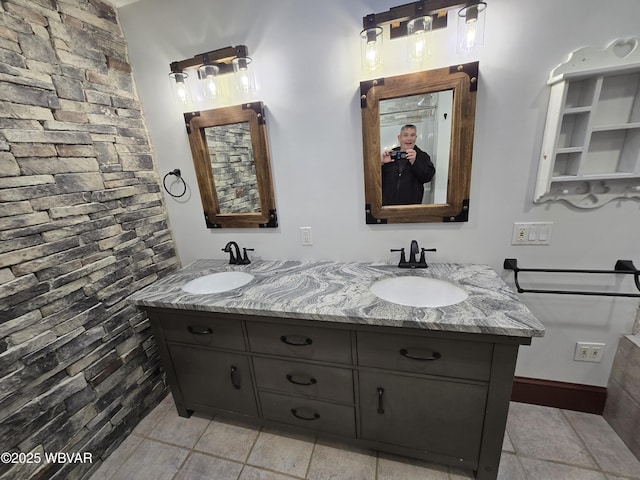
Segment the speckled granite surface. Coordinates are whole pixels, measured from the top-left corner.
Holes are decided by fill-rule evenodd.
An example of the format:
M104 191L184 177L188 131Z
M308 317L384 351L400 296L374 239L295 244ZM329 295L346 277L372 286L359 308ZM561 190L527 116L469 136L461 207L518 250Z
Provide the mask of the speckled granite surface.
M473 264L431 264L428 269L398 269L396 265L363 263L276 261L257 261L245 266L228 265L225 260L199 260L171 275L148 286L129 297L129 301L139 306L143 306L317 320L332 322L415 328L521 337L544 336L544 327L490 266ZM380 299L368 290L372 283L383 278L403 275L416 275L443 279L458 285L469 293L468 299L454 305L435 308L423 308L398 305ZM248 284L228 292L204 295L191 295L180 288L189 281L203 275L229 270L244 271L256 276Z

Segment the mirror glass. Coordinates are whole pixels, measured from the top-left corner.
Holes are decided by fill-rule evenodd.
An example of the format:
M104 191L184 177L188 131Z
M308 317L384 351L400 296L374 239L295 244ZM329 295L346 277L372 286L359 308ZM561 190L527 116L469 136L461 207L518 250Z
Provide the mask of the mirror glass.
M267 141L264 107L260 101L246 104L197 112L185 113L185 120L207 227L214 228L277 227L277 220Z
M453 90L447 90L439 92L382 100L379 103L381 149L390 150L401 146L398 136L401 132L403 126L412 125L416 126L416 146L428 154L435 169L435 173L431 180L421 185L424 190L420 204L446 203L448 179L448 169L450 153L451 131L451 111L453 100Z
M245 213L260 212L260 203L250 131L248 121L204 128L219 206L220 213Z
M468 221L471 166L475 117L475 103L478 75L478 62L427 71L361 82L366 212L366 222L374 224L387 223L454 222Z

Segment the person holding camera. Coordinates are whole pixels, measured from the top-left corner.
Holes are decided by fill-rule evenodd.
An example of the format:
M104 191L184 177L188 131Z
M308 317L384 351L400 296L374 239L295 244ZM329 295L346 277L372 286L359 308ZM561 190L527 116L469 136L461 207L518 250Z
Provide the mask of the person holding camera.
M417 132L415 125L403 125L397 138L400 146L390 150L385 150L381 157L382 179L382 205L394 205L421 204L424 193L424 184L431 181L435 173L435 168L429 155L416 146Z

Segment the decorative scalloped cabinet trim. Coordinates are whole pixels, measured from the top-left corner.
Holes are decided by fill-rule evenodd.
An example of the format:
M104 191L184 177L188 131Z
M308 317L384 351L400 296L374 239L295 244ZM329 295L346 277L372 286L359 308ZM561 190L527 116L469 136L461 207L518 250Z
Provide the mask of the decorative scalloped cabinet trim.
M636 37L629 37L625 39L618 39L612 42L604 50L593 47L584 47L573 51L565 62L560 64L551 71L548 84L554 84L561 80L565 80L577 77L596 75L613 70L623 74L625 70L637 70L640 63L640 39Z

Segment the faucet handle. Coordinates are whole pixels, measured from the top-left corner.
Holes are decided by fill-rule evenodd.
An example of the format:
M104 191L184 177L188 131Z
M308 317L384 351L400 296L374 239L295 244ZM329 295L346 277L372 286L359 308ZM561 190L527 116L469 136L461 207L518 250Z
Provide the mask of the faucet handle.
M399 267L402 266L406 265L407 261L406 263L405 249L403 248L399 248L401 249L392 249L389 251L394 252L401 252L401 256L400 261L398 265Z
M428 252L433 252L437 251L436 248L427 249L425 248L421 248L421 253L419 262L422 266L422 264L427 265L425 257L425 252L430 251Z
M252 248L243 248L243 257L241 261L241 264L246 265L251 263L251 260L248 258L247 251L254 251L254 249Z

